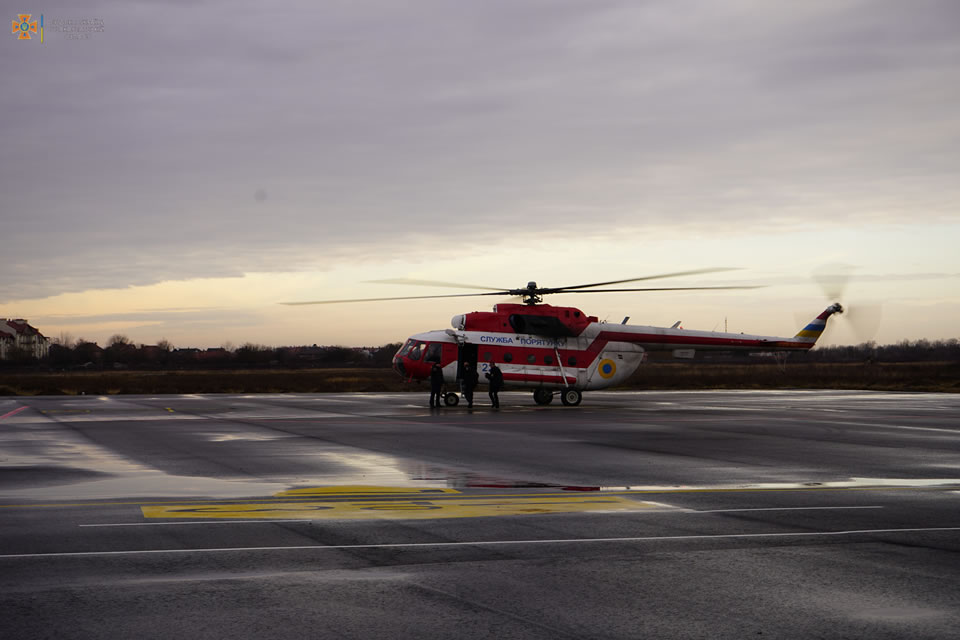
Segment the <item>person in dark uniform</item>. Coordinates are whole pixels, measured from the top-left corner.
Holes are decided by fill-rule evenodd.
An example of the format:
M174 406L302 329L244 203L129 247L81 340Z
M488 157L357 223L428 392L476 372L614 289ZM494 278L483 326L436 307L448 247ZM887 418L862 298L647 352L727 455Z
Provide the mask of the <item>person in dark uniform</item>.
M499 408L499 401L498 394L503 385L503 375L501 369L493 362L491 362L489 371L484 375L489 381L489 389L488 394L490 398L493 408Z
M430 394L430 404L431 408L436 407L441 407L442 395L442 388L444 380L443 371L439 363L434 361L430 374L431 393Z
M468 408L472 408L473 400L473 393L478 381L478 375L476 370L470 362L463 362L463 394L468 404Z

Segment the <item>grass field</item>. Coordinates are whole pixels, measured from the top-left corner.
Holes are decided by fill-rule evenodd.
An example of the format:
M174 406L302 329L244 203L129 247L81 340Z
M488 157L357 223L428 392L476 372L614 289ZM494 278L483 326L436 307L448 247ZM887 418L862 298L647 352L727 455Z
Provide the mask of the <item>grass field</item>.
M286 370L186 371L133 371L38 373L0 373L0 395L81 395L204 393L255 393L388 392L405 391L429 393L426 383L407 383L390 369L360 368ZM884 363L874 364L798 363L781 368L774 364L750 364L650 363L640 367L627 383L619 388L630 389L770 389L785 388L960 392L960 363Z

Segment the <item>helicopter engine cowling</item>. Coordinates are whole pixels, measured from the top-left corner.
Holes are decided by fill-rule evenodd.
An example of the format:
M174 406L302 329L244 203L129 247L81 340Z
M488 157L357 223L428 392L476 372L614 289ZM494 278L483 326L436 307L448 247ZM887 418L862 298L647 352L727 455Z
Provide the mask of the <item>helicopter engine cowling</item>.
M466 326L466 314L459 314L454 316L451 320L451 324L454 329L460 330L464 330Z

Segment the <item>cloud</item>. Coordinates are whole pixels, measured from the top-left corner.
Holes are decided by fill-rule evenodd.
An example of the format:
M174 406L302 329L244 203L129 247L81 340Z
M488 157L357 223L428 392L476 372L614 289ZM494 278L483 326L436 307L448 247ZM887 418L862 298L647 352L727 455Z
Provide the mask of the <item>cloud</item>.
M5 77L19 77L17 89L0 95L0 139L16 151L0 159L0 186L4 209L3 300L98 288L265 271L329 268L345 260L391 260L413 243L434 247L462 235L488 244L535 229L559 236L663 225L749 225L787 232L799 225L942 220L957 214L960 50L951 28L958 20L955 3L807 3L787 7L765 3L501 2L476 4L293 3L286 6L209 2L178 8L155 2L103 3L82 11L105 18L105 32L84 43L52 40L42 49L7 40L0 65ZM74 5L62 4L47 12L77 15Z

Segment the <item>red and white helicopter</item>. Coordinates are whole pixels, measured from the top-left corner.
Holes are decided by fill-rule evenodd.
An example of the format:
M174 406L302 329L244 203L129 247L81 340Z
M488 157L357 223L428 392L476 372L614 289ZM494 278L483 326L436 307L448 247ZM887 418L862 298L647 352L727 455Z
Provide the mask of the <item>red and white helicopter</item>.
M782 353L810 350L823 332L829 317L844 310L838 302L830 305L792 338L680 329L679 322L669 328L635 325L602 322L576 308L541 303L547 294L730 289L756 288L737 286L606 288L618 284L730 270L725 268L696 270L597 283L558 287L539 287L535 281L520 289L501 289L423 280L396 279L373 282L481 289L488 292L456 294L294 302L284 304L299 305L478 296L522 296L522 304L496 304L491 312L479 311L453 316L451 329L427 331L409 337L393 358L394 369L409 380L428 380L434 361L442 366L445 383L458 384L463 374L463 362L476 363L482 381L492 362L502 369L505 388L531 388L536 404L549 404L557 394L565 406L580 405L583 391L601 389L622 383L635 372L649 351L673 351L681 357L692 357L695 350L707 350ZM446 406L455 406L460 401L457 393L449 392L443 396Z

